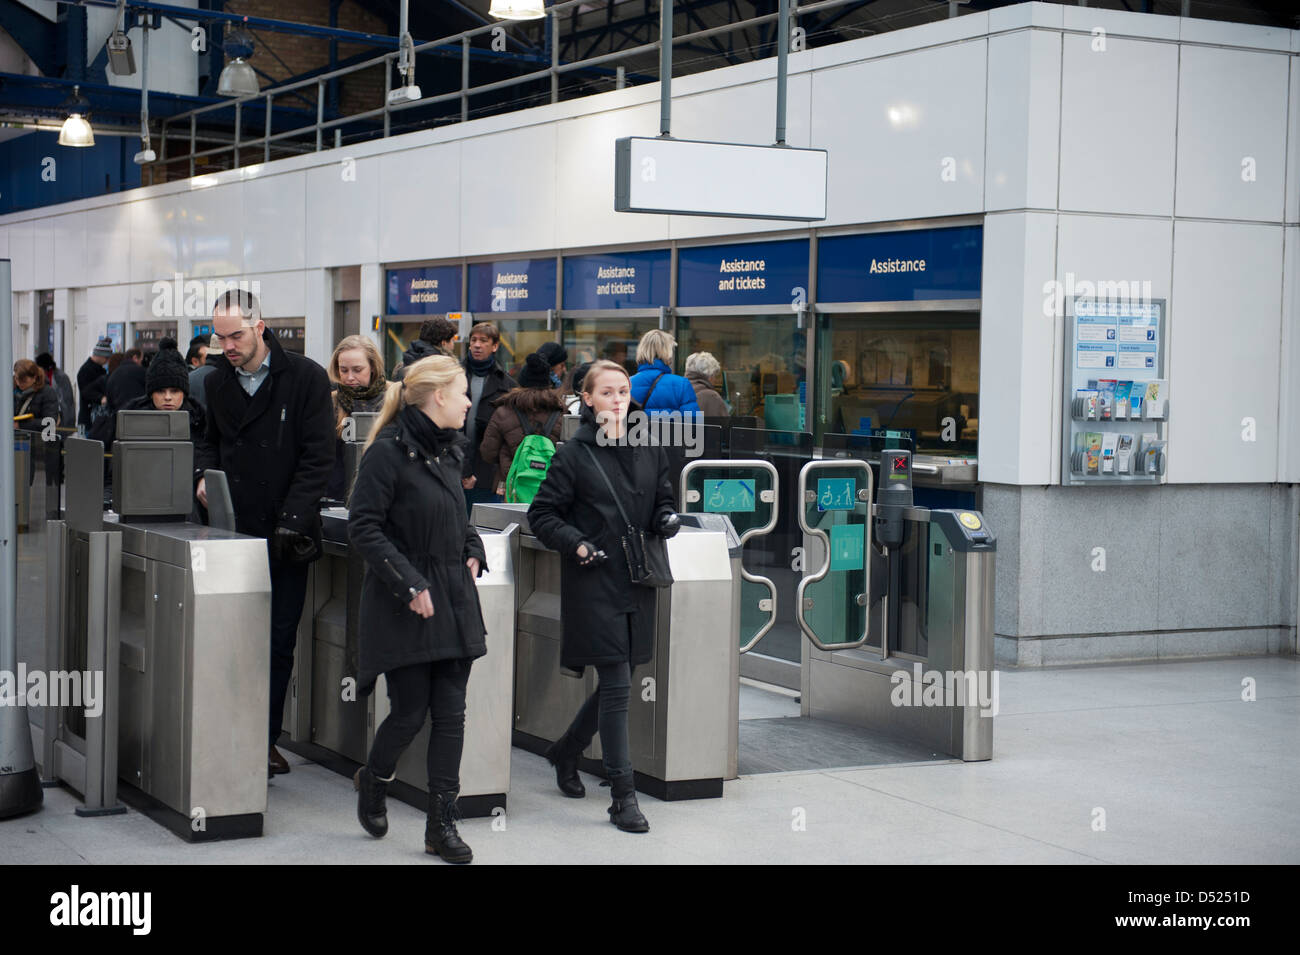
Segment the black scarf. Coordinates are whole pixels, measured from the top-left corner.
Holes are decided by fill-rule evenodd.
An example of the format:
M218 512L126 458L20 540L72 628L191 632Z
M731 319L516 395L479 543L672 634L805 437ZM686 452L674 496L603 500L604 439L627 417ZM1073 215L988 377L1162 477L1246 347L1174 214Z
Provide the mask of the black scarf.
M406 405L400 413L401 422L413 440L428 452L435 456L439 456L445 451L456 446L462 435L458 430L438 427L423 411L412 405Z
M474 375L481 376L485 376L489 374L496 365L495 355L493 355L481 361L476 360L471 356L467 356L467 364L469 369Z

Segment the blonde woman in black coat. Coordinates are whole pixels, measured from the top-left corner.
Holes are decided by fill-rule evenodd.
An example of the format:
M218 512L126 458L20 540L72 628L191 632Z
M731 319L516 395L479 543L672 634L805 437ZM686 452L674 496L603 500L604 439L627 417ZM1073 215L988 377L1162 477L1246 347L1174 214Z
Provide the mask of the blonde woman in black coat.
M486 653L485 631L474 579L484 570L485 553L480 537L468 522L460 478L466 440L459 430L470 406L464 370L454 358L434 355L409 365L401 384L390 389L360 465L349 507L349 540L367 564L360 605L361 632L358 682L363 694L371 692L380 673L385 674L392 711L378 729L366 764L356 774L359 819L365 831L379 838L387 832L386 785L394 778L399 757L422 727L427 712L431 718L428 754L429 805L425 839L426 851L455 863L470 863L473 854L456 830L466 691L472 660Z
M647 832L649 825L637 804L627 731L632 668L651 660L655 625L656 590L632 584L621 544L624 525L618 506L591 458L595 456L632 522L647 532L668 538L680 528L664 448L629 446L625 437L631 400L629 375L622 366L604 360L593 363L582 381L581 424L575 436L558 449L528 512L529 526L540 541L561 554L562 667L573 669L596 666L599 687L580 709L566 732L545 754L557 771L557 783L564 795L577 798L586 794L577 769L578 757L599 731L603 766L613 789L609 820L624 832Z

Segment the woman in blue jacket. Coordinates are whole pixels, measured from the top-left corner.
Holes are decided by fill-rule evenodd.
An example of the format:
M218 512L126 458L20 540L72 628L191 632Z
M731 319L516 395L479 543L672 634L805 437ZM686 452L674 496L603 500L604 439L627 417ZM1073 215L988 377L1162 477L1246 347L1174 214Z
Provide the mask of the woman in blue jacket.
M676 343L672 335L663 330L653 329L642 336L636 351L637 371L631 378L631 398L649 415L677 412L698 414L700 410L694 388L685 377L672 373L671 364Z

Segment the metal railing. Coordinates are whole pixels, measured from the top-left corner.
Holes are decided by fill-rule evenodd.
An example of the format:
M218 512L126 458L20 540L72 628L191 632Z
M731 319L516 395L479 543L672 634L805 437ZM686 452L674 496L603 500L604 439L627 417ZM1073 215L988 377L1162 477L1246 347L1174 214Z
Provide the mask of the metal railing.
M470 97L546 80L550 81L550 103L560 101L559 79L567 74L600 69L616 61L661 53L659 40L571 62L560 62L560 14L590 0L565 0L547 8L550 25L550 63L542 69L471 87L470 63L474 50L472 41L502 28L505 24L491 23L414 46L415 54L442 51L460 58L460 88L405 102L391 102L393 63L401 56L398 50L343 68L261 92L177 114L162 122L159 161L150 165L165 166L188 161L188 176L196 175L196 159L231 154L231 168L239 167L251 151L261 147L257 162L270 162L273 143L281 143L287 152L306 153L342 145L342 127L382 117L382 131L366 130L361 139L387 138L391 135L393 113L459 100L459 123L470 119ZM332 81L382 64L385 75L383 102L379 107L329 119L325 117L325 85ZM274 103L277 99L315 86L317 111L313 122L293 129L273 132ZM670 37L670 48L775 22L781 13L772 13ZM234 136L199 130L198 117L234 108ZM243 139L243 106L261 101L266 114L263 136ZM800 5L790 0L789 17L796 26L798 17L824 10L859 3L863 0L821 0ZM618 66L615 70L601 69L607 77L613 72L614 89L626 86L626 66ZM778 43L775 33L761 44L776 50ZM188 151L170 151L177 142L188 145ZM188 125L187 135L174 132L177 125ZM326 132L334 130L333 143L326 146ZM314 148L301 141L314 139ZM205 143L218 144L199 149Z

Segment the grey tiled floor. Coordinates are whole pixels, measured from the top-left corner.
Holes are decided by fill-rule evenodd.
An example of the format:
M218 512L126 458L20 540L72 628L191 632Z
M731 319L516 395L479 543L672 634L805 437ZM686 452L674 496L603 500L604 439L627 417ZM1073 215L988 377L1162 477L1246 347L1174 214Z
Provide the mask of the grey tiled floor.
M605 821L606 797L590 776L586 800L567 800L555 791L550 770L540 758L515 749L506 829L496 832L488 819L466 821L461 828L479 863L766 863L770 862L1225 863L1300 863L1300 821L1295 796L1300 787L1300 663L1293 658L1257 657L1182 663L1003 672L992 762L968 764L953 761L755 775L727 783L723 799L668 803L641 798L653 830L645 836L620 833ZM382 841L370 840L357 827L350 781L289 755L294 771L272 783L263 839L190 846L137 813L85 820L74 816L75 796L50 789L43 811L0 823L0 859L12 863L439 863L421 852L423 816L402 803L390 802L391 833ZM1256 680L1257 701L1241 701L1241 683L1246 676ZM787 704L769 701L778 717ZM1093 828L1104 809L1105 830Z

